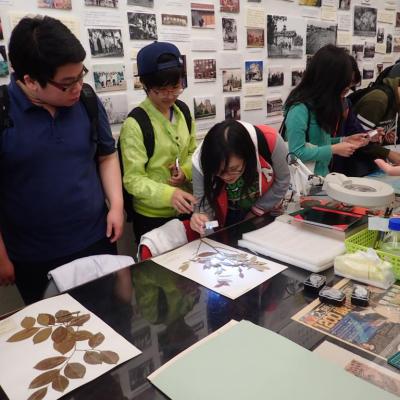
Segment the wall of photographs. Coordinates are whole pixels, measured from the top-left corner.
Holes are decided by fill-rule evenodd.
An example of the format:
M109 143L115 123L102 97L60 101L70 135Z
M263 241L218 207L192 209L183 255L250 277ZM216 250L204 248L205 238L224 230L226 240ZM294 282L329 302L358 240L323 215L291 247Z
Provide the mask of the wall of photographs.
M105 106L114 132L118 134L120 123L130 109L139 104L145 96L139 81L135 77L137 51L152 40L171 41L177 45L186 58L188 88L181 97L190 106L197 123L199 138L215 123L225 118L239 118L255 123L265 123L278 127L282 119L282 106L288 94L301 78L308 58L328 42L344 47L356 57L362 72L364 85L375 79L379 71L400 58L400 0L146 0L23 0L0 0L1 35L0 48L0 82L8 82L7 43L12 29L21 17L29 13L48 15L61 19L76 33L87 51L86 65L90 71L86 80L94 86Z

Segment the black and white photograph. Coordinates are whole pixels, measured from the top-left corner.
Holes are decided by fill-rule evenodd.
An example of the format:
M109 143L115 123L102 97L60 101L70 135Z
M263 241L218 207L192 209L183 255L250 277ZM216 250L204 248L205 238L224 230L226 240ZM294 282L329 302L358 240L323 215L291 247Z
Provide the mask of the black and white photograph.
M239 13L240 9L240 0L220 0L220 10L221 12L234 13Z
M139 348L143 351L149 347L150 347L152 343L151 330L149 325L147 325L143 327L136 331L132 332L132 338L131 343L135 346Z
M245 81L246 83L253 82L261 82L263 79L263 61L245 61Z
M194 97L194 115L195 119L212 118L216 117L216 106L215 97L213 96L203 96L201 97Z
M341 10L350 10L351 2L351 0L339 0L339 2L338 9Z
M268 85L266 86L270 87L283 86L284 84L284 71L283 67L270 67L268 73Z
M0 77L4 77L8 75L9 75L9 69L8 65L6 49L4 45L1 45L0 48Z
M215 17L214 4L196 3L191 3L191 14L192 26L193 28L210 29L215 29Z
M395 27L396 28L400 28L400 12L396 12Z
M48 8L57 9L70 10L72 9L71 0L37 0L37 4L39 8Z
M88 6L106 7L109 8L117 8L118 6L118 1L120 0L85 0L85 5Z
M364 59L369 59L374 58L375 54L375 42L365 42L364 49Z
M2 21L0 17L0 40L3 40L4 39L3 28Z
M108 118L110 124L117 124L121 123L126 119L128 112L127 98L125 94L114 94L110 95L98 95L104 107L107 114Z
M375 37L377 32L377 8L359 6L355 6L354 9L353 34L356 36L360 36Z
M400 36L395 36L393 39L393 52L400 52Z
M127 5L135 6L139 6L143 7L152 8L154 7L154 0L127 0Z
M89 28L88 31L89 41L91 53L92 57L123 57L124 53L123 46L121 30L119 29L93 29Z
M125 67L122 63L120 64L104 64L92 65L95 88L96 92L116 91L121 90L126 90L127 84L125 78Z
M140 80L140 77L137 76L138 72L137 66L137 62L133 62L132 69L133 67L133 82L134 90L143 90L143 86Z
M226 69L222 70L223 88L223 92L236 92L241 90L242 88L242 72L240 68L235 69L231 68L233 69Z
M208 82L216 80L216 59L197 59L193 60L194 70L194 82Z
M303 77L305 69L306 68L301 67L299 68L293 68L291 72L291 86L294 87L298 85Z
M142 363L138 366L134 368L129 370L129 379L130 387L131 391L134 391L143 385L148 385L147 377L154 369L154 364L151 358Z
M268 58L303 58L303 49L305 34L305 24L303 19L299 18L273 15L267 15L267 38Z
M383 43L384 41L384 32L385 32L383 27L378 27L377 32L377 43Z
M188 18L186 15L168 14L161 14L161 19L162 25L186 27L188 26Z
M223 16L222 21L223 44L223 49L226 50L237 50L238 45L237 38L237 22L235 19L231 18L224 18Z
M388 34L386 38L386 54L388 54L392 53L393 45L393 36L390 34Z
M247 47L250 48L264 48L264 29L254 28L247 28Z
M158 38L157 33L156 14L141 13L127 12L129 29L130 40L157 40Z
M278 116L283 114L283 101L281 97L269 97L271 98L267 98L267 117Z
M377 63L376 66L376 70L378 76L383 70L383 63Z
M311 6L320 7L321 5L321 0L299 0L299 5L307 6Z
M364 44L353 44L352 47L352 52L351 54L355 59L358 62L362 61L364 57Z
M374 68L372 65L364 64L363 66L362 75L362 79L365 80L372 80L374 77Z
M235 96L231 97L225 97L224 101L225 105L225 119L230 119L239 120L240 118L240 108L241 110L240 103L240 96Z
M311 55L315 54L320 48L328 44L336 45L337 25L331 22L319 21L315 20L311 20L307 22L306 45L306 54Z

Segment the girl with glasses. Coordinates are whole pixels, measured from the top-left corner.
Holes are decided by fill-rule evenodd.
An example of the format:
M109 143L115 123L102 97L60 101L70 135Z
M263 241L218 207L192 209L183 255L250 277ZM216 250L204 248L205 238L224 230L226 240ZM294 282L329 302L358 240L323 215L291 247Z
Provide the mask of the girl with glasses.
M213 219L218 219L220 227L230 225L255 215L262 215L279 205L289 186L290 176L286 160L286 148L282 139L273 128L266 126L260 126L256 127L244 121L227 120L213 126L207 134L202 144L195 152L193 156L193 192L197 201L194 213L191 218L191 228L200 234L204 234L206 222Z

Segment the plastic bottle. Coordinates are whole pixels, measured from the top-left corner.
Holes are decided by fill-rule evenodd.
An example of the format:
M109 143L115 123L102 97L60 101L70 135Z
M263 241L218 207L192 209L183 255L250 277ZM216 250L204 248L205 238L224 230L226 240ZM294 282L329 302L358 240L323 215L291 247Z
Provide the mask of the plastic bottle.
M395 255L400 257L400 218L390 218L388 228L389 226L389 231L385 235L380 246L381 250Z

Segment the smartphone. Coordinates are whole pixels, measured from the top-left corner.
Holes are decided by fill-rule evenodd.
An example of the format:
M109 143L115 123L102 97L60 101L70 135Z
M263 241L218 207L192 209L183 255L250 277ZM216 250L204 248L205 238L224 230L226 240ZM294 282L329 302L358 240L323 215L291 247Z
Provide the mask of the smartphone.
M369 137L370 138L371 138L378 134L378 131L377 130L373 130L368 132L367 133Z

